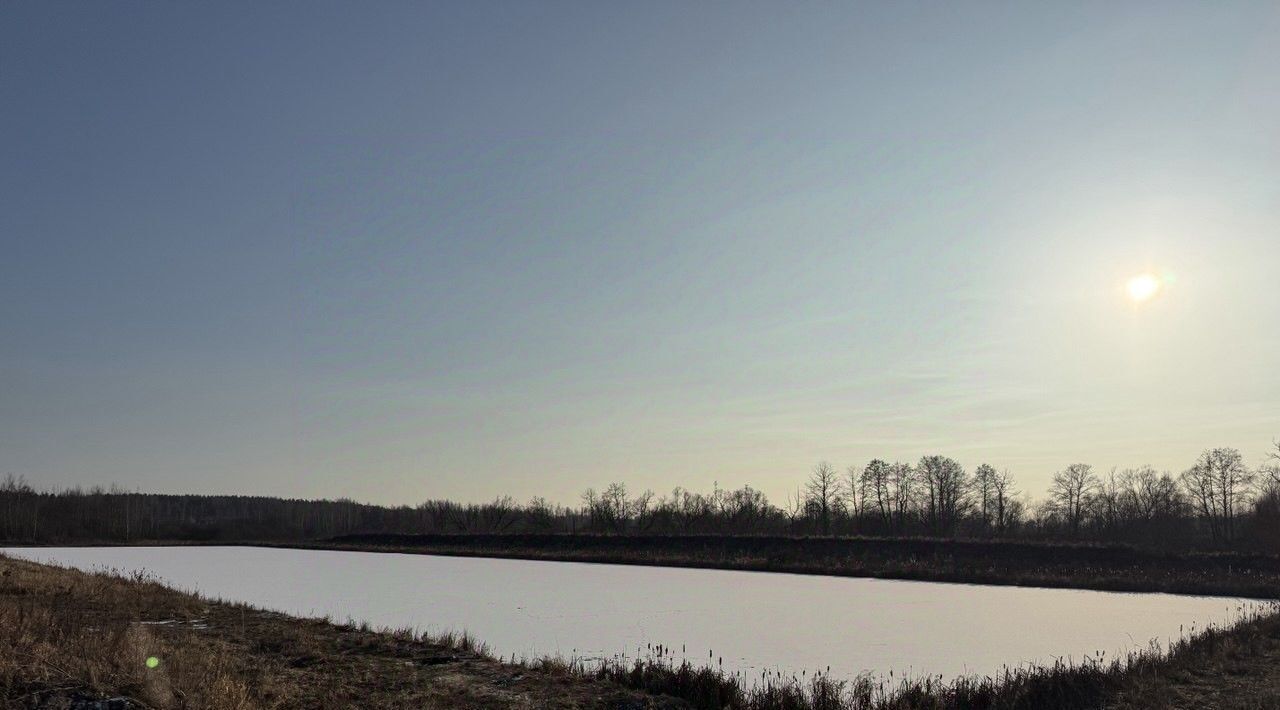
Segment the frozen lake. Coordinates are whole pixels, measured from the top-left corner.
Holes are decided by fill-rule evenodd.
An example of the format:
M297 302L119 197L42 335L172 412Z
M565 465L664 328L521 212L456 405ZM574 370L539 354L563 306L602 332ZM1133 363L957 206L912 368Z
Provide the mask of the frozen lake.
M1183 630L1231 622L1258 603L1230 598L986 586L746 572L397 554L237 547L94 547L90 548L8 548L5 554L84 569L147 570L175 587L293 614L431 631L466 630L499 655L532 658L547 655L586 658L645 655L646 644L664 644L698 664L717 662L750 678L768 669L787 673L831 669L832 676L851 677L863 673L955 676L994 673L1003 667L1081 657L1105 650L1108 658L1180 636Z

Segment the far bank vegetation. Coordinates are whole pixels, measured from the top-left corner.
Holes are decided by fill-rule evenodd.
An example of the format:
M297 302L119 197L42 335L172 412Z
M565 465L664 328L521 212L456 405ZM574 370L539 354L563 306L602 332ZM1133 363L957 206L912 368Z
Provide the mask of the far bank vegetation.
M826 462L818 463L783 501L772 501L752 485L698 492L679 487L661 495L648 490L635 493L621 481L584 492L578 505L563 505L537 496L524 504L503 496L483 505L431 499L414 506L379 506L347 500L306 500L243 496L163 495L112 489L41 491L12 475L0 487L0 540L28 543L174 541L303 541L359 533L421 534L476 533L640 534L651 535L851 535L1104 542L1178 549L1240 549L1269 552L1280 548L1280 446L1278 442L1263 461L1251 466L1234 448L1208 448L1182 472L1159 471L1147 466L1102 470L1085 463L1071 463L1053 474L1050 488L1036 500L1020 487L1015 473L983 462L970 469L946 455L927 455L914 462L876 460L842 469Z

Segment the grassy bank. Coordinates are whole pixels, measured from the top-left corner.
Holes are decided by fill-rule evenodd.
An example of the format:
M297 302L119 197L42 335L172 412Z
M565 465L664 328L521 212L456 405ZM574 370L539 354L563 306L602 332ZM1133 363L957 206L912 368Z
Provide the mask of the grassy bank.
M1230 629L1212 629L1175 643L1166 654L1153 650L1121 659L1089 658L1075 664L1058 663L1050 667L1010 670L996 677L964 678L951 683L930 679L877 680L869 677L843 682L819 675L806 679L785 679L749 689L732 677L687 667L641 662L630 665L612 665L596 671L594 676L654 692L689 698L700 708L732 707L766 710L1055 710L1106 708L1117 710L1184 709L1257 710L1280 707L1280 616L1273 611L1260 612Z
M878 710L988 708L1224 708L1235 709L1280 707L1280 615L1259 615L1230 629L1212 630L1176 644L1168 655L1152 652L1118 660L1093 658L1078 664L1010 671L996 678L970 678L947 684L933 679L861 679L843 682L820 675L747 681L709 669L674 665L658 659L591 667L551 659L522 664L500 663L466 638L427 638L407 630L382 632L314 619L299 619L175 591L146 578L83 573L0 557L0 706L7 708L105 710L144 708L693 708L712 710Z
M624 564L711 568L934 581L1126 591L1238 596L1280 600L1280 557L1260 554L1163 552L1126 546L902 538L829 538L813 537L537 535L376 535L339 536L309 547Z

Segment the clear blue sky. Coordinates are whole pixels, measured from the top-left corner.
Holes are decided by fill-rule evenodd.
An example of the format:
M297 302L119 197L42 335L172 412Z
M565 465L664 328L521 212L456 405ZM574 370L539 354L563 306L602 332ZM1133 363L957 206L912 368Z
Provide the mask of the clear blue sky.
M1008 468L1038 497L1053 471L1071 462L1184 469L1205 446L1239 446L1253 463L1280 431L1280 12L1276 3L246 3L3 3L0 13L0 468L44 486L111 484L147 490L341 496L388 502L539 494L565 501L614 479L657 490L749 483L780 499L822 458L844 466L937 452ZM1148 271L1162 280L1159 294L1139 304L1126 297L1125 280Z

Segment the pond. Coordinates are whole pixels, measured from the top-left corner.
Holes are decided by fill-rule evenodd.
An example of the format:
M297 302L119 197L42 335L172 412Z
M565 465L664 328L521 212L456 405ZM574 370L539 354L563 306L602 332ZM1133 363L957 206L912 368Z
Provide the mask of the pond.
M504 657L535 658L550 655L588 659L646 656L648 645L663 644L697 664L711 663L756 679L766 670L788 674L830 669L834 677L852 677L863 673L954 676L997 673L1001 668L1082 658L1105 650L1107 658L1166 642L1196 628L1233 622L1257 603L1232 598L988 586L751 572L380 553L239 547L93 547L89 548L10 548L5 554L82 569L145 570L178 588L301 616L319 616L428 631L464 630Z

